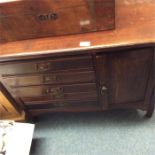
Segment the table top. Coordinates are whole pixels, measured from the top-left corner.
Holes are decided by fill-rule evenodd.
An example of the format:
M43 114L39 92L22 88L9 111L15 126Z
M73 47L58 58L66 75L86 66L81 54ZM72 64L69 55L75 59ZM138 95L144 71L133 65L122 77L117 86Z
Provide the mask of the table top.
M117 47L134 45L145 44L155 44L155 0L116 0L116 29L114 30L106 31L81 34L73 35L61 36L44 38L27 40L12 42L0 44L0 58L20 56L34 55L38 54L57 53L65 53L69 52L74 51L75 53L79 51L94 49L100 49Z

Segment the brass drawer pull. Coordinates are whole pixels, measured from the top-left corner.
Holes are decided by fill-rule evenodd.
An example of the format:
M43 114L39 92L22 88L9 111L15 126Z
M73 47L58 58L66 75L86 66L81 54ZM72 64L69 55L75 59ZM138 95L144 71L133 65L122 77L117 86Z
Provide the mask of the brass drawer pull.
M47 62L48 63L41 63L37 64L37 71L47 71L51 69L51 63Z
M48 88L44 89L44 93L45 95L49 95L53 97L54 98L63 98L64 96L63 92L63 88L59 87L55 88Z
M55 107L62 107L70 105L69 104L65 102L66 103L61 102L63 103L53 103L52 105Z
M51 76L53 75L46 75L48 76L43 76L43 83L56 82L57 81L57 77L55 75Z

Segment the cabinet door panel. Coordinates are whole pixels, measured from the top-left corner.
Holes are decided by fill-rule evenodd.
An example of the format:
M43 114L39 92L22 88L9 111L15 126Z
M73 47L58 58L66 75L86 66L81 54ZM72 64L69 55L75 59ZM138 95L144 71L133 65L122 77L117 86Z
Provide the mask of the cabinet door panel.
M153 54L153 50L147 49L142 49L138 50L125 52L120 52L120 53L109 56L110 65L109 63L110 73L109 72L110 78L109 85L110 87L109 94L111 97L109 98L111 104L130 104L135 102L144 101L145 99L145 95L149 77L150 72L152 63Z
M109 69L106 73L108 77L108 81L104 81L103 77L103 73L105 73L105 66L102 66L103 62L101 63L100 61L100 70L98 70L99 81L100 85L104 85L103 84L107 85L108 99L108 105L111 106L116 106L120 107L120 105L125 107L126 106L139 106L143 107L143 103L145 103L146 96L147 92L147 89L153 61L153 49L151 48L144 48L142 49L138 49L126 51L109 53L107 54L100 55L101 58L106 56L106 67ZM100 60L105 61L104 58ZM102 104L104 104L103 100L102 102L101 100Z

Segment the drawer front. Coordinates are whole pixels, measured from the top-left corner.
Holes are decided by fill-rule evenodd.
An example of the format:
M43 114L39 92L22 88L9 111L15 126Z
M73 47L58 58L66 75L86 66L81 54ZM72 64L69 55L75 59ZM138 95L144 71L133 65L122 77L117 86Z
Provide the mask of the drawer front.
M40 97L38 96L51 97L53 99L59 99L63 98L65 94L73 94L80 93L95 92L96 90L96 84L94 83L88 83L84 84L77 84L69 85L51 86L36 86L26 87L22 87L11 89L11 93L15 94L14 95L14 96L21 97Z
M85 83L83 82L88 83L95 82L95 75L94 71L80 71L82 72L63 73L47 74L26 76L14 76L3 78L4 81L6 85L7 85L11 88L27 86L35 85L48 84L65 84L82 83L80 82Z
M75 106L83 106L88 104L89 106L93 101L93 105L98 105L97 93L96 88L96 84L92 83L88 84L78 84L62 86L52 87L43 87L23 88L19 90L16 90L15 95L16 96L20 97L20 99L27 107L28 108L52 108L66 107ZM33 91L33 95L32 93Z
M100 109L99 105L95 104L98 102L96 101L92 101L94 102L83 102L83 104L80 103L82 102L78 102L70 103L69 104L65 106L53 105L51 104L46 106L44 105L36 107L36 106L34 107L30 106L32 107L28 107L28 110L32 116L43 114L46 114L52 112L85 112L92 111L90 112L95 111L95 112L97 111L101 111L101 107Z
M62 58L52 59L44 59L44 61L32 61L20 62L10 63L4 64L3 62L0 66L0 73L1 73L3 77L13 75L23 74L38 73L45 73L54 72L59 71L57 72L69 70L88 69L91 70L93 69L92 59L91 56L79 56L75 57Z
M21 99L26 106L29 107L34 107L43 106L43 107L47 105L51 105L56 106L56 105L61 106L65 106L74 105L74 103L79 105L83 105L86 102L92 102L92 101L96 103L94 104L98 104L97 100L97 95L96 91L92 91L88 92L84 92L70 93L64 93L63 96L59 97L48 96L44 97L46 96L30 97L21 97Z
M0 29L2 33L1 36L0 42L4 42L11 41L41 37L54 36L58 35L71 34L82 33L94 31L105 30L113 29L115 25L114 26L115 12L115 0L74 0L23 0L19 1L4 3L0 3ZM70 21L68 22L65 21Z

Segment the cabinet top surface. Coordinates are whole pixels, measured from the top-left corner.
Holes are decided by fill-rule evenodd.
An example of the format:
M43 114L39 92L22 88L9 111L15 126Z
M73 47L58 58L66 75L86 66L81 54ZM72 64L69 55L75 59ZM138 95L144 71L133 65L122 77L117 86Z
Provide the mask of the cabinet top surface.
M12 42L0 44L0 57L2 58L6 57L19 56L52 53L66 53L72 51L77 52L81 50L108 48L123 46L127 46L141 44L147 44L151 43L155 44L155 0L116 0L116 29L114 30L97 32L91 33L72 35L53 37L44 38L27 40ZM90 42L90 46L86 45ZM82 45L84 41L84 46ZM81 47L80 45L81 42Z

